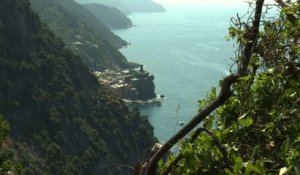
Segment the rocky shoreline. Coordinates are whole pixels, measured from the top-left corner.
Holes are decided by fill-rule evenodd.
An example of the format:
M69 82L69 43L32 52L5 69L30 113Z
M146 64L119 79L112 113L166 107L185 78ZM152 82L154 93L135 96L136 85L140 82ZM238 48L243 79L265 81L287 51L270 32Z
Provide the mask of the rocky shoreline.
M131 69L106 70L102 72L98 71L94 72L100 82L109 86L110 86L114 93L121 98L128 104L132 104L149 105L147 104L156 105L161 105L161 99L165 97L163 95L158 97L156 93L155 94L154 76L148 72L143 69L143 64L139 68Z

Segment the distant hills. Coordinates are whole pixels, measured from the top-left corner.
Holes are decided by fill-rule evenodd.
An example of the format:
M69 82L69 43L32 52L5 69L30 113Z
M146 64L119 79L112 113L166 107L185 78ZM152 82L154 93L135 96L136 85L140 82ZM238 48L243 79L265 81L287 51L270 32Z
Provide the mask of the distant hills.
M62 39L66 43L67 47L80 56L85 64L91 68L97 70L103 70L109 68L127 68L132 66L133 64L127 62L126 58L117 50L126 44L126 42L111 32L107 26L106 26L88 10L81 5L71 0L30 0L33 8L40 16L43 22L45 22L56 35Z
M163 6L151 0L122 0L132 12L164 12L165 10Z
M149 155L150 147L154 144L153 129L146 118L140 117L139 111L129 111L121 99L115 97L107 87L100 85L95 76L91 73L89 68L82 63L81 59L70 51L71 43L65 44L41 22L37 14L31 10L29 0L0 0L0 116L4 116L10 126L10 135L1 146L0 153L0 165L6 160L21 163L25 175L94 175L98 174L109 175L131 175L133 170L117 165L122 164L132 167L139 160L143 159ZM54 3L54 0L42 1L50 4L39 11L42 11L44 21L51 21L47 24L61 36L68 42L75 41L84 43L99 44L99 49L107 49L107 53L116 51L110 49L114 47L103 39L98 42L102 35L89 36L95 34L91 26L77 19L74 14L59 3ZM86 11L76 11L79 7L69 2L70 7L85 19ZM69 26L74 28L74 33L70 32ZM16 174L7 170L4 174ZM51 19L56 18L57 23ZM92 39L96 39L85 41L85 39ZM88 30L84 32L79 30ZM69 3L65 1L61 3Z
M121 69L134 67L138 64L128 62L127 59L117 50L120 48L127 45L127 42L112 33L109 28L113 29L126 28L132 26L132 22L123 13L128 14L134 12L149 12L164 11L164 8L160 5L150 0L77 0L78 2L85 3L91 2L104 3L102 4L79 4L73 0L30 0L33 8L39 15L42 20L57 36L63 40L67 47L75 53L79 55L84 63L93 70L102 71L106 69Z
M165 8L161 5L151 0L75 0L78 2L83 4L88 3L98 3L110 6L115 7L119 9L125 14L127 15L131 13L138 12L164 12L165 10Z
M108 27L112 29L115 29L128 28L132 26L132 24L131 20L124 15L120 10L114 7L111 7L104 5L96 3L90 3L88 4L83 4L84 7L88 9L91 13L101 21Z

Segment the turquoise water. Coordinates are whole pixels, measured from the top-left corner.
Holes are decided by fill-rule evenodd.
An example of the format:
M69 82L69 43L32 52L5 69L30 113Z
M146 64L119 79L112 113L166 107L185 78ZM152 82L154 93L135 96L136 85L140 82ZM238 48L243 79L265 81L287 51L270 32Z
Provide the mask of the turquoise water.
M228 73L231 63L230 59L234 54L234 43L225 40L231 17L235 15L238 10L237 8L207 7L167 7L167 13L139 13L128 16L136 26L129 29L113 31L132 45L128 48L120 49L130 62L131 61L143 64L147 70L155 75L156 93L166 95L166 99L164 99L160 107L155 106L141 107L140 109L143 114L148 116L150 121L154 128L155 135L163 142L171 136L182 126L177 125L180 120L186 122L196 114L197 110L197 101L205 97L210 88L218 85L219 80Z

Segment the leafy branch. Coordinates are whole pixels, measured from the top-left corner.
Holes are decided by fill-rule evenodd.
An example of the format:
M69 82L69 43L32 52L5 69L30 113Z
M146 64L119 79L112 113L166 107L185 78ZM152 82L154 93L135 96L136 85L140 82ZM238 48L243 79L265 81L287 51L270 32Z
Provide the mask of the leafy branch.
M227 165L228 159L227 153L225 148L222 144L220 140L209 130L206 128L198 128L192 136L190 142L192 143L196 140L198 136L204 132L205 132L212 138L216 145L223 155L224 167L227 168L228 168L228 163ZM168 175L170 173L174 166L176 166L179 162L181 160L184 158L182 154L179 154L176 158L161 174L164 175Z
M238 64L238 70L236 73L232 73L224 78L221 84L221 89L219 94L216 99L212 101L212 103L207 106L203 109L187 124L179 131L164 144L151 158L148 164L146 174L149 175L156 175L157 163L162 157L167 154L170 149L181 139L185 136L204 120L207 116L215 110L222 105L230 98L232 94L231 90L231 86L241 77L245 76L247 73L248 67L253 51L255 45L258 38L259 32L260 22L264 0L257 0L256 5L254 17L251 28L247 32L246 30L247 37L245 38L246 42L241 55L240 64Z

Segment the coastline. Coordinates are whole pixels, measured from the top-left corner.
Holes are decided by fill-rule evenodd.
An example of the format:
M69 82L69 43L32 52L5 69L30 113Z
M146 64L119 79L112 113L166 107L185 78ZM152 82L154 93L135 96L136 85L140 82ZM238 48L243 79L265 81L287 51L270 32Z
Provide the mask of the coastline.
M150 105L154 105L161 106L161 99L164 98L164 94L159 96L155 93L154 76L148 72L143 69L143 65L140 65L140 68L122 69L112 70L108 69L104 71L100 72L101 71L95 71L94 74L97 78L100 83L110 86L114 94L123 99L125 103L129 104Z
M123 99L123 100L127 105L140 106L149 106L147 105L156 106L161 106L162 104L162 100L166 99L164 98L166 97L162 97L159 95L157 95L157 97L152 99L146 100L137 100Z

